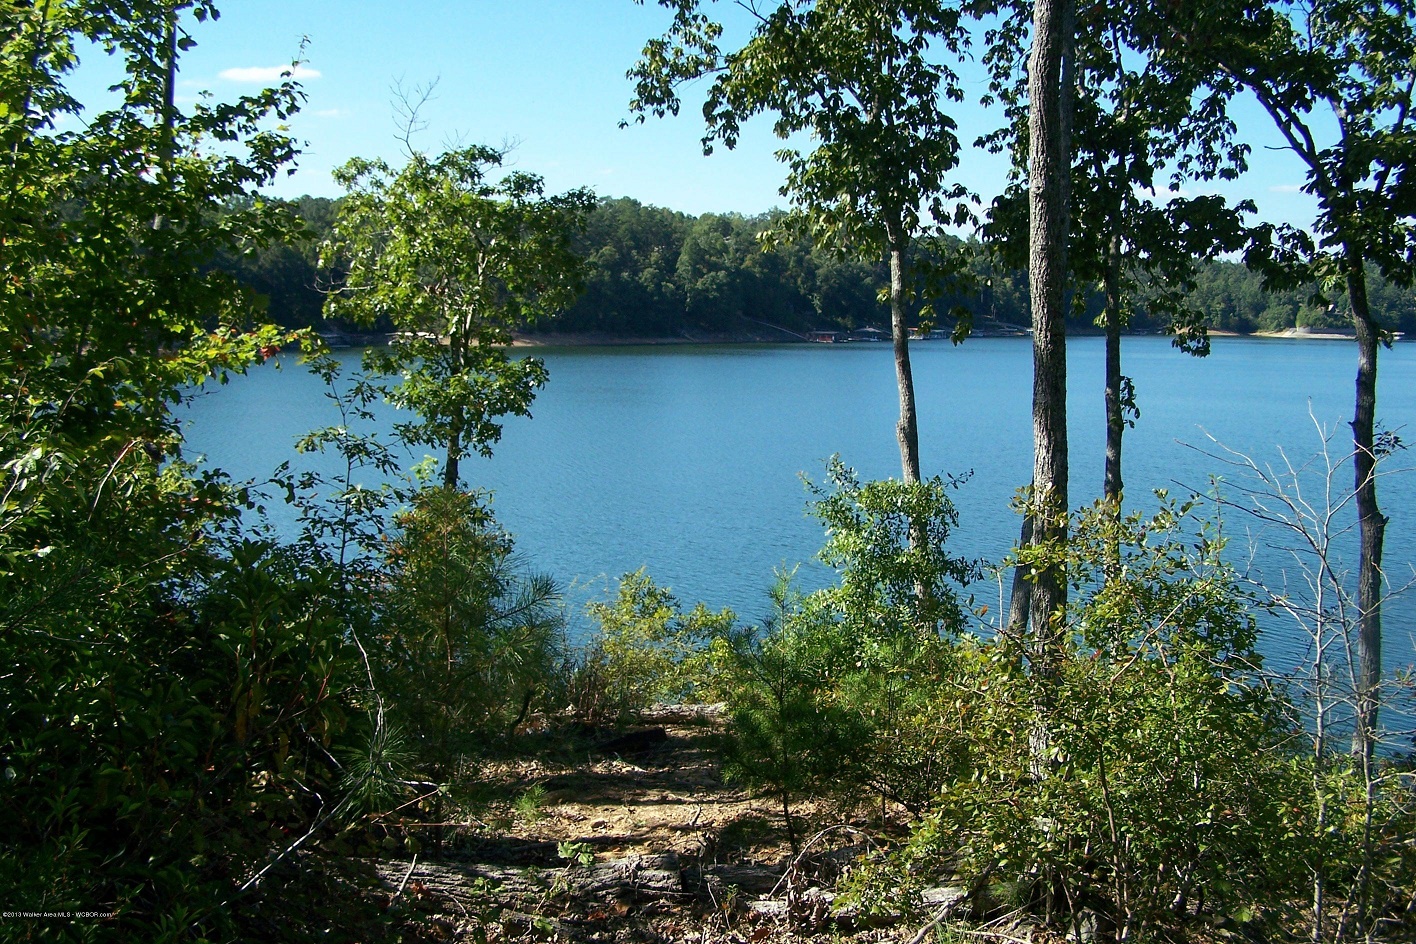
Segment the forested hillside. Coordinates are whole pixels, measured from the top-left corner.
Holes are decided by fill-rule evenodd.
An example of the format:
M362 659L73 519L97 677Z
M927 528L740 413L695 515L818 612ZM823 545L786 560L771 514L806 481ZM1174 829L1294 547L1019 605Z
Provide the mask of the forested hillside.
M399 163L350 155L335 172L344 200L265 198L300 153L289 123L307 101L304 63L219 72L275 84L228 100L189 93L183 59L219 17L216 0L0 0L0 810L0 942L591 942L958 941L1408 942L1416 939L1416 689L1399 616L1383 666L1383 601L1405 590L1411 522L1399 498L1380 511L1376 483L1404 462L1401 426L1377 411L1378 326L1416 330L1410 285L1416 281L1415 3L1184 0L1152 7L1035 1L1034 38L999 28L994 6L875 0L767 2L741 49L699 0L659 0L674 19L634 68L637 114L678 114L677 87L707 78L706 141L733 147L741 120L772 112L782 139L810 141L809 155L783 148L789 216L688 215L574 189L559 194L488 146L419 151L417 100L407 104ZM494 455L507 417L526 417L550 370L513 332L729 338L889 323L902 477L865 481L837 457L808 498L829 580L814 590L781 570L760 621L680 600L639 569L574 624L559 581L523 559L463 460ZM1358 357L1351 448L1275 467L1229 452L1224 495L1122 494L1121 436L1140 406L1120 360L1120 325L1155 331L1158 297L1174 318L1234 330L1351 325ZM956 549L967 477L922 476L909 346L928 297L939 318L1030 325L1033 473L1013 479L1021 538L1002 559L973 560ZM1322 210L1307 229L1244 230L1203 198L1150 204L1165 174L1209 181L1245 152L1224 111L1238 81L1271 98ZM1010 165L1047 179L1016 183L1039 224L976 244L940 234L939 223L969 216L949 109L964 97L955 68L970 47L990 66ZM185 442L192 401L218 385L270 383L281 351L312 374L338 421L285 440L267 418L304 412L278 391L255 436L220 427L229 443L276 442L276 466L246 481L200 460ZM1065 333L1088 330L1107 294L1107 492L1069 483ZM648 467L671 502L705 498L712 526L744 545L760 536L722 511L720 469L741 455L700 447L693 424L619 423L630 442L659 434L708 473L704 490ZM1267 583L1225 540L1249 527L1293 568ZM360 356L332 356L305 325L395 336ZM551 450L542 463L645 463L638 449ZM1305 654L1295 666L1266 665L1259 640L1277 622ZM1318 151L1304 121L1320 99L1342 117L1341 140ZM347 24L385 33L408 5L349 5ZM646 514L637 488L623 507L574 490L574 501L613 523ZM1114 230L1086 261L1083 221L1110 192ZM1013 435L982 386L967 407L990 426L981 449ZM97 96L78 62L103 52L122 77ZM1290 292L1265 295L1258 277L1228 259L1239 244ZM789 424L844 425L757 393ZM663 540L691 545L708 525L652 521ZM1028 258L1032 293L994 250ZM1086 132L1068 154L1072 96ZM1315 278L1351 292L1310 302ZM558 532L578 525L530 502Z
M765 249L758 236L772 221L772 215L706 214L698 217L625 198L605 198L598 202L578 246L589 263L586 291L564 315L533 327L538 332L595 332L632 337L674 337L686 332L733 334L762 322L795 331L849 329L888 322L888 306L878 298L889 277L883 261L870 265L815 248L800 240ZM248 255L224 254L216 264L268 300L271 320L289 327L320 325L329 275L318 270L316 245L329 231L338 201L306 196L292 206L310 232L309 242L278 244ZM1238 262L1218 261L1201 266L1189 302L1212 329L1245 333L1300 327L1340 327L1348 323L1345 296L1335 296L1325 308L1312 304L1313 288L1266 292L1261 277ZM942 315L962 306L976 320L1022 325L1029 323L1025 274L999 266L980 243L965 244L969 267L936 306ZM1392 330L1416 332L1416 293L1373 278L1370 290L1372 304ZM1091 328L1101 308L1100 291L1091 290L1069 320L1070 330ZM1167 319L1140 309L1132 315L1132 330L1163 332ZM940 327L951 328L954 321L945 314Z

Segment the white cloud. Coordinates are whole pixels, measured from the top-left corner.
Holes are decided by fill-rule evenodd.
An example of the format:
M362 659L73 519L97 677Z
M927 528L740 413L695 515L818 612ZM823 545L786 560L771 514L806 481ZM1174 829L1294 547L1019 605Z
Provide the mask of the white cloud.
M344 113L342 110L337 108L327 109L319 110L314 113L316 116L328 118L341 117Z
M1297 193L1302 192L1302 186L1294 184L1285 184L1283 185L1274 185L1267 188L1270 193Z
M309 80L321 78L322 72L303 65L281 65L265 67L242 67L226 69L219 74L222 79L238 82L255 83L269 83L281 81L287 74L298 80Z

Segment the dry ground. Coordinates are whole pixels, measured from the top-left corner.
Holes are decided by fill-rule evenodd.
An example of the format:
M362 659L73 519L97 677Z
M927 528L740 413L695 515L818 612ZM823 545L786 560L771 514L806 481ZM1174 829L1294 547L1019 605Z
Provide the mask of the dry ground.
M400 916L405 935L426 940L610 942L689 942L709 944L819 938L855 942L934 940L920 934L924 919L866 920L833 914L831 889L842 874L881 834L879 817L845 822L839 812L808 807L802 811L815 830L827 827L799 857L791 854L776 801L752 797L724 782L711 748L716 720L666 712L650 720L640 742L586 738L548 741L532 758L505 761L484 770L466 810L440 827L410 822L392 824L380 843L388 852L374 863L382 885L374 897ZM1041 940L1008 927L1004 939ZM970 930L966 939L988 939Z

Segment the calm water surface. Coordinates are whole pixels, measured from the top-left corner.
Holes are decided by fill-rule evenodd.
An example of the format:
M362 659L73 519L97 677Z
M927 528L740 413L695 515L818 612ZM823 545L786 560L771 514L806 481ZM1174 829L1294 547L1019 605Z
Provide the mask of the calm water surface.
M827 576L811 559L823 540L819 524L807 515L803 476L820 482L826 459L837 452L866 479L900 474L894 430L898 404L889 344L849 345L591 348L544 350L552 379L536 400L533 420L510 420L494 458L464 463L467 480L494 493L494 510L534 567L569 583L572 602L603 597L612 578L642 566L686 602L701 600L754 619L763 612L775 569L802 563L801 583L818 586ZM1239 498L1234 472L1193 447L1217 451L1208 437L1266 462L1303 461L1323 446L1314 420L1333 434L1334 456L1346 454L1356 352L1347 342L1216 339L1211 357L1196 360L1178 352L1162 337L1126 341L1124 372L1134 377L1142 417L1127 433L1124 460L1128 503L1142 508L1155 488L1206 491L1214 474L1230 479L1226 494ZM924 473L973 473L956 497L961 519L953 545L956 552L997 561L1016 538L1019 524L1008 502L1031 475L1031 345L1027 339L974 339L956 348L944 341L913 346ZM318 381L288 360L281 371L268 366L196 399L185 422L190 451L240 478L262 478L291 456L293 438L309 428L338 422ZM1069 408L1072 505L1088 502L1100 492L1104 438L1102 400L1103 342L1097 337L1069 341ZM1410 579L1416 554L1416 480L1416 474L1384 478L1380 501L1389 518L1385 563L1394 581ZM1416 440L1416 342L1381 352L1379 414L1386 427ZM1387 665L1413 662L1416 597L1387 608ZM1298 656L1302 641L1276 627L1264 647L1283 662ZM1226 515L1236 559L1248 556L1247 524L1231 511ZM1257 560L1271 580L1288 563L1261 547ZM983 601L996 600L997 588L985 584L975 589ZM1392 467L1416 464L1410 452L1399 455ZM352 371L358 354L344 355Z

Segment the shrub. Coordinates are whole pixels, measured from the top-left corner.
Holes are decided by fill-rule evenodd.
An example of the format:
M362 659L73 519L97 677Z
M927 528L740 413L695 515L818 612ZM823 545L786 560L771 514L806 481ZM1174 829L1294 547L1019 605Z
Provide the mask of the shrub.
M736 633L717 647L717 658L728 694L730 722L723 739L724 771L728 778L779 800L789 842L795 851L799 839L792 803L812 796L846 796L864 773L862 750L869 743L871 728L862 714L840 699L835 685L853 663L857 647L840 623L811 610L803 598L792 592L785 577L772 592L778 615L761 630Z
M821 558L838 572L836 585L805 596L794 592L785 577L773 592L775 618L758 631L734 635L732 645L721 648L732 720L725 742L726 770L740 781L781 800L789 838L797 840L791 805L795 799L819 795L855 803L870 791L918 812L934 794L943 769L953 767L956 744L939 738L923 718L952 656L948 641L963 629L964 609L958 590L977 570L970 562L948 555L944 545L958 517L946 493L953 484L937 478L914 484L891 480L863 483L836 458L828 466L829 489L815 489L814 512L826 527L827 537Z
M614 601L588 605L589 614L598 624L598 631L573 667L568 696L579 718L591 724L623 724L654 703L693 704L721 693L713 673L712 641L728 634L736 620L731 610L711 611L701 602L685 613L669 589L658 586L642 569L621 578Z
M1123 939L1138 939L1201 914L1260 917L1259 906L1296 893L1304 871L1300 822L1307 814L1300 767L1291 762L1296 721L1281 697L1257 681L1254 622L1232 572L1218 559L1223 542L1206 531L1184 536L1191 508L1167 504L1149 520L1098 509L1081 515L1065 557L1074 592L1055 670L1045 675L1028 669L1026 640L1003 637L962 646L956 674L941 685L933 718L963 750L895 874L958 871L974 881L1022 882L1048 921L1078 926L1087 912L1100 916Z
M0 573L0 656L9 668L0 680L0 701L7 719L0 754L6 785L0 804L8 828L0 846L0 886L10 890L13 909L113 911L113 921L72 924L74 936L129 936L152 940L240 937L230 902L244 896L243 916L252 912L252 879L300 836L330 818L340 805L339 771L329 755L345 741L349 716L358 712L358 673L345 634L369 613L345 594L342 574L314 545L285 545L235 534L229 505L214 482L202 487L172 470L161 472L140 452L107 472L107 486L84 514L52 514L45 522L50 553L15 558ZM66 484L87 490L97 484L78 465Z
M548 578L518 574L510 537L500 529L479 494L432 486L415 494L412 508L396 519L401 531L388 550L389 599L381 630L382 645L375 666L380 689L388 700L391 720L400 727L426 775L443 784L452 779L465 762L508 734L552 680L561 657L562 619L556 587Z

